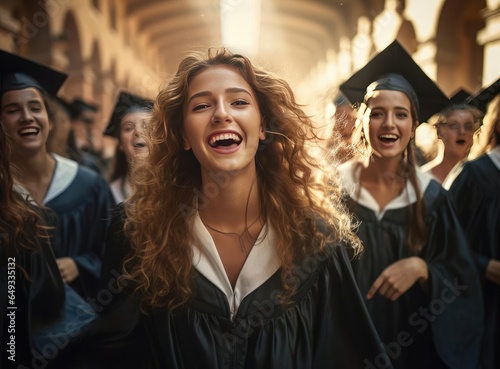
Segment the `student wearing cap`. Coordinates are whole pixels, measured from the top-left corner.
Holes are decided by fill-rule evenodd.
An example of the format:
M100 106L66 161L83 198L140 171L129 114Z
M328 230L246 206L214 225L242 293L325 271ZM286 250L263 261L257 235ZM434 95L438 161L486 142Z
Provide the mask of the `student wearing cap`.
M149 153L134 172L134 192L114 214L107 240L106 254L110 256L109 265L102 273L123 267L127 293L133 293L144 312L141 320L148 340L148 351L143 357L149 368L302 368L365 368L366 362L386 355L370 321L350 269L349 255L359 250L359 241L352 231L349 218L340 202L340 193L335 172L318 158L313 158L305 147L314 135L314 124L297 104L287 83L252 65L246 57L221 49L212 49L204 55L194 54L183 59L176 74L157 97L148 126Z
M437 181L442 184L443 188L448 189L452 182L460 172L465 161L468 157L474 141L474 135L478 130L481 124L482 118L482 114L480 110L466 103L466 100L470 97L463 89L449 99L452 103L437 114L434 124L437 134L438 139L442 141L443 153L437 158L439 162L433 161L427 165L421 167L422 171L427 172Z
M361 134L360 149L365 149L365 157L352 159L339 168L346 193L346 204L359 222L357 233L364 246L363 254L352 262L354 273L370 314L395 368L431 368L476 369L482 326L482 306L478 276L464 234L454 213L449 194L436 182L418 170L415 164L413 139L416 126L447 104L448 100L399 43L395 41L339 87L349 100L360 103Z
M449 191L454 199L457 213L474 254L482 284L485 312L484 317L485 329L480 357L480 368L485 369L500 368L500 219L500 79L470 99L469 104L479 108L486 112L481 134L487 138L484 148L484 154L466 163L461 172L452 184Z
M131 194L131 188L130 173L134 158L143 156L147 154L147 149L145 140L143 136L143 128L150 116L152 104L152 102L135 95L125 92L121 92L116 103L109 123L104 134L117 138L119 142L115 152L114 163L110 179L110 187L117 204L122 202Z
M58 215L53 247L62 279L84 297L93 297L96 293L100 272L105 232L109 221L110 209L114 203L108 185L102 177L70 160L54 154L50 155L46 149L46 141L52 125L48 118L46 98L47 94L55 95L67 76L49 68L12 54L0 50L0 110L0 121L5 131L12 154L12 163L18 170L15 179L21 191L32 200L53 210Z

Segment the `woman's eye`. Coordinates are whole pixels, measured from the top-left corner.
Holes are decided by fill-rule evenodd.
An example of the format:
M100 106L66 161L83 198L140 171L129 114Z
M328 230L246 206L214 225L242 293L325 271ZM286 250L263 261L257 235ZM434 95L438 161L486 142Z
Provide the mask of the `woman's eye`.
M237 100L233 102L233 105L239 106L244 105L248 105L248 102L244 100Z
M370 114L370 118L377 118L382 116L382 113L380 112L373 112L371 113Z
M409 116L405 113L398 113L395 115L399 118L403 119L408 117Z
M210 106L207 104L200 104L196 105L193 109L195 111L202 110L207 108Z

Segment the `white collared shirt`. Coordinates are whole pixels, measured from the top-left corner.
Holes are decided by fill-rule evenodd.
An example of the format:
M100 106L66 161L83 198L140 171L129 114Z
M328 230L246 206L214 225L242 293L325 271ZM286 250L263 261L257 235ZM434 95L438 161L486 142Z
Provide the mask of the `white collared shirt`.
M212 237L197 213L194 220L193 229L194 238L193 253L193 266L205 277L225 294L231 311L231 319L234 319L241 301L248 295L259 287L275 273L280 267L280 263L276 251L276 235L272 227L268 224L264 225L241 270L233 290L230 282Z
M407 180L403 191L386 205L383 209L380 208L377 202L370 192L361 186L357 175L354 171L358 162L355 158L338 167L344 189L347 191L351 198L361 205L373 210L379 220L382 219L386 211L392 209L396 209L406 207L416 202L417 198L415 189L411 184L411 182ZM430 175L423 172L418 168L415 168L421 194L423 194L432 179Z
M56 163L52 179L42 204L45 205L65 191L69 187L76 177L78 170L78 163L72 160L65 158L54 153L50 155L55 159ZM30 195L28 190L18 183L14 184L14 190L24 196L28 201L33 203L35 202Z

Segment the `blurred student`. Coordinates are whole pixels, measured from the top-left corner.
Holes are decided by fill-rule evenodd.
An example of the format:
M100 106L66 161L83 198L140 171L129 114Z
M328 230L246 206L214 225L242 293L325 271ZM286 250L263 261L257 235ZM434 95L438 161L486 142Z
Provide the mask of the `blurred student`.
M484 138L482 149L483 154L476 159L465 163L461 172L451 185L449 191L454 199L458 215L474 254L482 284L485 311L484 318L485 330L480 357L480 368L485 369L500 368L500 215L500 79L474 96L469 103L486 113L481 134Z

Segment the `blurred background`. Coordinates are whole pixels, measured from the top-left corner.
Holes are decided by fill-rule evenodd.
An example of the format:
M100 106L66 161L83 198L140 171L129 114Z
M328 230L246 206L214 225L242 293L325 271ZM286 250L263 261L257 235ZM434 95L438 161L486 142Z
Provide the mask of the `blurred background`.
M115 100L122 89L145 97L154 98L162 85L175 71L180 60L189 51L224 45L233 51L245 54L256 64L274 72L288 81L295 91L300 102L307 105L312 114L326 116L337 86L363 65L376 53L396 38L407 48L417 62L449 97L461 88L473 92L494 82L500 75L500 0L201 0L0 0L0 48L54 67L70 75L59 95L69 100L79 97L100 107L93 129L101 133L106 125Z

